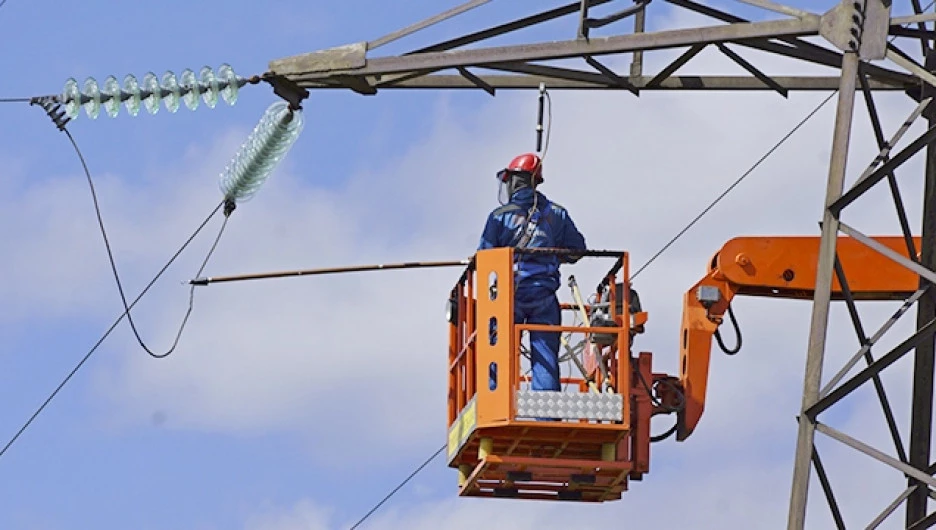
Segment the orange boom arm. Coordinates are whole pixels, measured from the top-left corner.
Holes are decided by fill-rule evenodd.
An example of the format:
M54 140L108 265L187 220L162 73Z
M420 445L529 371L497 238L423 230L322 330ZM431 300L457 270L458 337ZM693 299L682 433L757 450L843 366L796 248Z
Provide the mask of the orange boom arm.
M813 298L819 251L820 238L816 236L740 237L728 241L710 260L708 274L685 293L680 338L679 378L685 394L685 405L678 418L677 440L684 440L691 434L701 418L704 409L712 340L720 338L717 333L726 312L730 312L730 303L736 295L758 296L807 300ZM903 300L919 289L919 276L856 240L840 236L837 245L837 253L850 292L855 300ZM903 256L909 256L904 237L888 236L872 238ZM833 278L832 299L843 300L843 289L837 278ZM920 239L914 238L914 247L919 249Z

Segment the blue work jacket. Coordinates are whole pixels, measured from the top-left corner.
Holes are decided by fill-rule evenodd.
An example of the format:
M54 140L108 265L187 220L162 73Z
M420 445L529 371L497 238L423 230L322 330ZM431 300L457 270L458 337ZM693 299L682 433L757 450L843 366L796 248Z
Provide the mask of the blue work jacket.
M501 247L516 247L520 241L526 228L526 220L533 203L534 191L529 188L522 188L514 193L508 203L492 211L489 215L480 240L479 250ZM566 209L560 205L550 201L541 192L535 192L537 196L537 209L540 213L536 229L526 246L530 248L556 248L578 250L586 250L585 238L578 230ZM560 286L559 266L561 261L572 261L563 256L542 254L526 255L517 254L515 258L515 289L519 291L531 288L547 288L555 292Z

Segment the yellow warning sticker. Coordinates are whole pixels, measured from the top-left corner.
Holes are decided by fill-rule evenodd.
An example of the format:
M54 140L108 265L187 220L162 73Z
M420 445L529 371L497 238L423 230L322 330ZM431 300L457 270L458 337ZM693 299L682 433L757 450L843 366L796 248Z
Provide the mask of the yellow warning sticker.
M476 399L473 398L464 408L456 420L449 429L447 453L450 460L453 457L469 437L474 430L477 422L476 403Z

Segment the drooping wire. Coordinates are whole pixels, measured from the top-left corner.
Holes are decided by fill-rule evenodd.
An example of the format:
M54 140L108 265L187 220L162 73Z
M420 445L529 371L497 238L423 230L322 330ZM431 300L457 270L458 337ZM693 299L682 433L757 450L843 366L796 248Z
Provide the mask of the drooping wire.
M548 91L543 86L540 93L545 97L547 104L547 114L548 124L546 127L546 135L545 142L542 153L539 159L539 169L541 176L548 151L551 133L552 119L552 106L551 97ZM530 180L533 192L533 202L527 213L523 226L519 233L526 233L530 221L538 207L538 193L536 189L536 178L531 176ZM521 255L517 257L518 265L522 263L525 256ZM537 168L534 168L533 173L537 173ZM538 129L540 129L540 124L538 124ZM511 197L507 197L508 202Z
M219 203L177 251L172 256L127 308L113 323L61 382L50 394L0 451L0 458L4 455L12 445L27 429L71 379L91 357L124 318L129 315L129 310L133 308L160 278L209 222L219 211L223 203Z
M772 147L746 171L730 185L692 220L673 237L632 275L631 279L635 278L661 255L680 238L726 196L778 149L828 103L834 95L838 93L838 89L836 89L815 108Z
M169 350L163 353L155 353L145 344L139 333L132 317L113 254L104 224L99 203L91 174L82 153L70 132L66 129L62 128L75 150L82 164L90 190L98 223L108 256L109 261L127 318L135 337L142 348L151 356L155 358L164 358L171 354L176 348L193 309L194 299L194 284L190 288L188 306L175 338ZM215 250L227 224L229 216L225 215L224 220L215 240L195 276L200 277L210 258ZM218 205L219 209L226 202L222 202Z
M437 451L412 472L399 484L392 490L379 502L373 507L360 519L348 530L354 530L358 527L375 512L398 491L414 477L425 467L440 454L444 451L448 444L443 444Z
M545 128L545 136L541 160L541 165L543 164L547 155L550 142L552 119L552 105L551 96L548 90L544 90L543 93L547 103L546 107L547 115L547 124Z
M539 169L541 173L545 165L545 161L548 154L548 150L550 141L552 121L552 105L551 96L548 91L544 89L543 94L546 100L547 106L547 117L548 123L546 127L544 144L542 154L540 157L539 165ZM533 196L533 204L530 210L530 216L537 209L538 195L535 188L535 178L531 179L534 191Z

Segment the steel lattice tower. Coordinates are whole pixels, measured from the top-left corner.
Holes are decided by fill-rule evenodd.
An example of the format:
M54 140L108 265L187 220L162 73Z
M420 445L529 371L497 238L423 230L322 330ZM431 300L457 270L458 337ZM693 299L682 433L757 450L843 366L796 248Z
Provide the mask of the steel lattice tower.
M906 528L928 528L936 523L936 512L928 514L927 499L936 492L936 466L930 459L933 414L934 334L936 330L936 271L936 106L928 105L936 91L935 33L926 26L936 15L926 14L920 0L902 0L909 5L892 5L891 0L845 0L821 15L763 0L738 0L771 12L774 19L757 23L691 0L664 0L671 5L711 18L712 25L677 30L645 31L646 11L652 0L582 0L396 56L371 57L373 49L490 1L472 0L451 10L378 39L275 60L268 65L279 93L288 99L305 96L310 89L348 89L367 96L389 89L481 89L493 95L503 89L537 89L544 83L550 90L701 91L774 91L784 96L791 91L839 91L821 232L821 248L812 311L787 528L804 528L809 484L814 471L838 527L845 525L815 445L816 432L887 464L907 477L907 488L870 523L874 528L906 502ZM920 287L881 329L867 336L847 287L847 276L835 257L838 238L847 236L882 253L918 275ZM856 389L874 383L894 441L896 457L824 424L819 416ZM840 220L841 213L859 197L887 180L911 260L897 254ZM843 366L825 366L826 340L833 280L839 281L862 348ZM914 356L909 448L904 448L878 374L912 351ZM465 48L485 40L570 15L578 15L576 37L570 40L521 45ZM846 170L854 109L859 92L867 103L880 153L861 174ZM911 229L894 172L926 147L926 169L922 227ZM758 50L797 61L839 69L840 76L768 76L742 56L738 49ZM904 92L918 104L905 124L888 140L877 116L873 93L883 91ZM750 74L743 76L680 76L675 73L704 49L714 47ZM882 356L872 357L871 348L915 304L917 316L916 331ZM644 54L666 49L686 50L666 67L649 75L644 73ZM927 131L894 154L892 149L915 120L929 120ZM631 55L631 72L622 75L601 62L599 56ZM590 37L590 29L632 21L633 31L606 37ZM582 59L583 69L544 63L562 59ZM803 39L819 36L832 46L820 46ZM921 249L914 248L913 232L921 234ZM916 14L895 17L896 7ZM823 383L822 375L825 368L835 375ZM909 42L920 52L901 49ZM593 16L604 3L604 17Z

